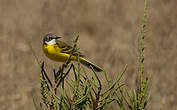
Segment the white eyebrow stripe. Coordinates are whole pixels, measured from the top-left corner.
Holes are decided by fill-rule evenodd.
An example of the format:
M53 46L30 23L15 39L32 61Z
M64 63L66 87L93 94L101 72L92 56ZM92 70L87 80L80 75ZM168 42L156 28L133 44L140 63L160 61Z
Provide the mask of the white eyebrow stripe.
M47 45L48 44L56 44L56 40L54 39L51 40L47 42L46 40Z

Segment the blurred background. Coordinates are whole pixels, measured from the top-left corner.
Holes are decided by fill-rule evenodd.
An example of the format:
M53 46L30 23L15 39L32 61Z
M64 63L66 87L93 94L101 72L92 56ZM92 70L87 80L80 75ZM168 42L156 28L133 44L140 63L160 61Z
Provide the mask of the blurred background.
M41 49L43 36L48 33L54 33L62 37L62 40L71 44L71 40L78 34L80 35L79 42L80 51L84 53L90 60L106 70L111 78L116 74L120 73L124 66L128 63L128 68L123 78L129 89L129 90L136 89L136 80L138 76L138 44L140 36L142 16L143 16L144 0L63 0L0 0L0 80L0 110L35 110L31 94L33 92L36 100L40 100L40 84L39 79L40 69L33 55L29 45L29 41L40 60L45 61L49 71L53 63L57 66L62 63L54 63L45 57ZM151 96L150 101L146 107L150 110L162 110L163 103L169 110L177 107L177 36L177 25L176 0L151 0L148 4L148 22L146 30L145 43L145 71L151 75Z

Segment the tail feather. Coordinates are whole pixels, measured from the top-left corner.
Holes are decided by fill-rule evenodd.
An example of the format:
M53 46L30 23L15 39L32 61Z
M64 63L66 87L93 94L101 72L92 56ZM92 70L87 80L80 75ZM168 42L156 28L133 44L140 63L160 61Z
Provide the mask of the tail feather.
M96 65L87 60L83 58L81 58L80 61L83 65L91 69L92 69L93 67L94 71L99 72L103 71L103 69Z

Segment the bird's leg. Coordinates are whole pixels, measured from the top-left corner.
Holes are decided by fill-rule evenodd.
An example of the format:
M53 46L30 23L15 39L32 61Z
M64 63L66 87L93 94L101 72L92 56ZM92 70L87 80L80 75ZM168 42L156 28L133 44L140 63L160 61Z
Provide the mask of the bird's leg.
M62 64L63 67L66 68L68 64L64 64L66 63Z
M57 73L55 73L57 74L53 76L57 77L55 79L55 88L54 89L56 94L56 91L60 84L62 83L62 88L64 88L64 81L65 77L69 74L72 68L73 68L74 73L75 71L74 72L75 69L73 64L73 62L69 68L66 73L63 72L62 67L60 67Z

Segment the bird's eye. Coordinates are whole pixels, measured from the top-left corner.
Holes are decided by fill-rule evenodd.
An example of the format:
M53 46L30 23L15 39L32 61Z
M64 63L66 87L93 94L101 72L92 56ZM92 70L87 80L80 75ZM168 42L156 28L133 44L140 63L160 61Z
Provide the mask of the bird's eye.
M49 40L52 40L52 37L49 37Z

